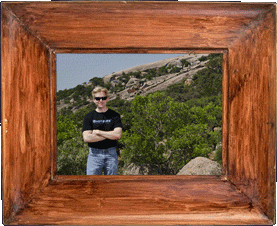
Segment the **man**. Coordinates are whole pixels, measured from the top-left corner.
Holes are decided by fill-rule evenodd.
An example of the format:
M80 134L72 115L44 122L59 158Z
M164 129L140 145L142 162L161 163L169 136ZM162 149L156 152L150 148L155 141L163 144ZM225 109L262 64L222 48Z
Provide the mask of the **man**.
M105 175L116 175L118 172L118 159L116 150L117 140L121 138L122 132L122 125L120 115L116 112L110 109L108 109L106 105L108 100L108 93L107 89L100 87L96 87L92 92L94 102L97 108L93 111L87 114L84 119L83 130L83 136L84 142L87 142L89 147L89 153L87 163L87 175L101 175L103 169Z

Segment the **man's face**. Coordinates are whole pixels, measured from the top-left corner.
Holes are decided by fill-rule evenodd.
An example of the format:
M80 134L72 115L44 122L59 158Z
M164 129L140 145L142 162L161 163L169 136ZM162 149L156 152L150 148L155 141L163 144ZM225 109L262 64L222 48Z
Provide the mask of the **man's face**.
M108 100L107 94L106 96L105 92L99 92L95 94L93 100L97 107L100 108L105 108Z

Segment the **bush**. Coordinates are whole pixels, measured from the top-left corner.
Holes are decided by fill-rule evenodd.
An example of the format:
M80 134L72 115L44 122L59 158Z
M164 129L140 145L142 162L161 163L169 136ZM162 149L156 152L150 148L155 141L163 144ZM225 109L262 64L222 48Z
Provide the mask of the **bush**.
M198 59L201 63L203 61L207 61L208 60L208 56L202 56Z
M104 84L103 78L95 77L93 77L93 78L89 80L95 88L95 86L102 86L103 88Z
M192 64L185 59L183 59L180 61L182 64L182 69L184 66L187 67Z
M70 140L65 140L62 144L57 147L57 174L60 175L86 175L86 168L88 153L88 148L87 144L83 142L81 137L80 136L76 136Z

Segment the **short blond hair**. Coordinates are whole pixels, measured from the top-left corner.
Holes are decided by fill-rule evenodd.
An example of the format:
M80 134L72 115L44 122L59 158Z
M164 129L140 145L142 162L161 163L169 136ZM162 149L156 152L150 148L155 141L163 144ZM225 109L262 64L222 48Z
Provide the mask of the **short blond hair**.
M93 89L92 94L93 98L94 98L96 93L103 92L105 93L107 97L109 97L108 92L109 91L105 88L98 86Z

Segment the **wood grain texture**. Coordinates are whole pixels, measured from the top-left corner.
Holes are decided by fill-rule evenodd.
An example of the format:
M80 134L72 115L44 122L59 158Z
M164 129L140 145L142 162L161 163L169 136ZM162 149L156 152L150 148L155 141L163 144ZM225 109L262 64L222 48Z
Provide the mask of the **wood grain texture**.
M229 85L230 92L229 96L230 104L229 118L230 117L229 127L228 174L229 178L249 196L255 203L259 203L260 207L266 214L272 218L275 216L274 200L275 188L275 180L276 146L275 142L276 138L276 81L275 77L276 69L276 52L275 29L276 23L275 10L272 10L258 23L242 38L230 49L229 67L230 77Z
M276 107L276 4L224 3L150 2L22 2L20 3L2 3L1 59L2 63L2 145L3 211L4 223L17 224L190 224L270 224L275 222ZM123 177L77 177L55 176L56 108L55 89L56 53L120 52L127 53L161 53L202 52L224 52L223 67L223 174L224 181L216 177Z
M49 85L48 50L37 40L20 27L16 18L11 15L7 10L2 9L2 35L1 33L2 49L1 61L2 69L1 79L2 87L2 122L4 122L2 129L2 181L3 203L3 215L4 219L11 217L23 207L41 188L47 184L50 176L50 151L49 146L50 136Z
M269 4L231 4L203 3L199 4L180 2L181 3L163 2L106 2L105 4L96 1L93 5L89 2L72 2L68 3L60 2L54 2L50 4L39 2L41 3L18 3L8 5L21 21L47 44L54 49L77 49L100 48L192 48L224 48L232 43L240 37L241 32L263 13L268 10Z
M115 224L119 225L132 224L196 224L212 224L236 224L240 223L251 224L264 224L269 223L268 219L256 209L252 206L251 201L237 190L233 185L226 181L222 181L220 177L184 177L181 179L171 179L170 181L158 179L154 179L146 181L141 177L142 180L118 180L114 181L110 180L89 180L53 181L20 213L16 217L15 224L30 224L35 225L39 224L84 225ZM226 214L231 214L233 217L226 217Z

